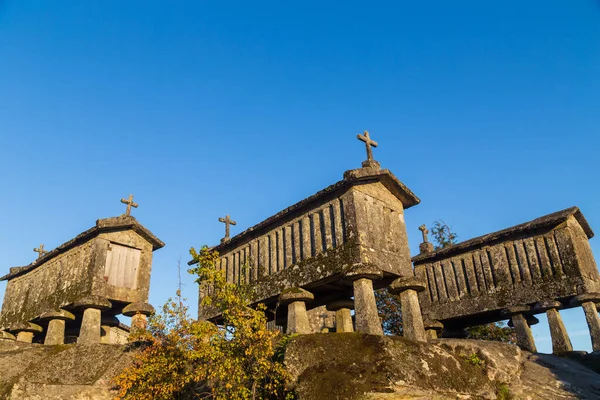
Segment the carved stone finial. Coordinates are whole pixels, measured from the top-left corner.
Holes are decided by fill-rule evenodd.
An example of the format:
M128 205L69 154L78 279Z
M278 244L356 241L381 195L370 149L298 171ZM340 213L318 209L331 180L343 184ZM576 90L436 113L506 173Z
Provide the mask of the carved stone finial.
M138 204L134 202L133 201L134 196L131 194L130 194L128 199L121 199L121 203L128 205L127 206L126 211L127 212L123 215L130 216L131 212L131 207L138 208Z
M365 130L363 134L359 134L358 133L357 138L365 143L366 147L367 155L367 162L371 162L374 161L373 158L372 151L372 147L378 147L378 143L372 140L369 135L369 132Z
M231 220L229 215L225 215L227 216L224 218L219 217L219 222L221 222L225 224L225 236L221 241L222 243L228 241L230 238L230 225L236 225L236 221Z
M44 245L42 244L40 244L39 248L34 248L33 251L38 253L38 259L42 257L43 256L49 252L45 250L44 249Z
M423 225L420 226L419 229L422 233L423 239L423 243L428 243L428 239L427 235L429 232L429 231L424 223Z

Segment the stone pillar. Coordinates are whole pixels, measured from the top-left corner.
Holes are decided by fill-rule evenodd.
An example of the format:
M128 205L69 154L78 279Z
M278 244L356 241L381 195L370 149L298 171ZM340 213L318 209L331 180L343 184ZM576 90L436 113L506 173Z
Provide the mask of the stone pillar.
M79 344L92 344L101 342L101 326L102 310L107 310L112 308L112 304L105 298L97 296L91 296L80 299L75 304L76 309L83 309L83 316L79 336L77 342Z
M564 324L558 310L563 305L558 301L549 300L537 303L532 310L536 313L546 312L547 317L551 334L553 354L558 354L573 351L572 345Z
M337 333L350 332L354 332L354 330L352 318L351 311L354 307L354 302L350 299L340 300L334 301L326 305L327 311L335 311L336 331Z
M6 331L0 331L0 341L6 340L7 341L15 341L16 339L16 337L10 333Z
M314 299L313 294L301 288L291 288L283 291L279 299L280 303L288 306L287 327L286 334L307 334L311 332L310 325L306 309L306 302Z
M29 322L21 323L15 325L10 328L10 331L17 333L16 340L20 342L31 343L33 342L34 334L43 332L43 328L36 324Z
M403 327L403 336L408 339L423 342L427 341L419 302L417 293L424 290L426 286L415 277L403 277L393 281L388 290L391 294L399 296L401 304Z
M523 349L532 352L537 352L530 326L527 322L524 313L531 311L529 306L522 305L524 306L516 306L505 309L501 312L503 316L510 317L512 324L514 327L517 339L517 345Z
M122 312L126 316L132 317L131 325L131 329L130 334L140 330L145 330L147 325L147 317L154 314L155 310L153 306L147 303L138 302L132 303L125 307Z
M46 345L61 345L65 343L65 328L67 320L75 321L75 316L71 313L65 310L61 309L44 313L40 316L40 320L48 321L48 327L44 343Z
M108 344L112 343L110 335L111 329L112 327L119 326L120 322L117 317L113 316L105 316L107 315L101 317L101 343Z
M439 335L440 335L444 328L444 325L440 322L436 320L428 320L423 322L426 335L428 341L438 339Z
M586 294L579 295L572 299L571 304L575 306L581 305L584 311L590 334L593 351L600 351L600 318L598 314L598 309L596 303L600 302L600 293L588 293Z
M347 277L353 281L353 288L355 311L355 323L357 332L378 335L383 335L382 325L379 317L373 287L373 280L382 278L382 272L369 268L359 268L354 271L348 273Z

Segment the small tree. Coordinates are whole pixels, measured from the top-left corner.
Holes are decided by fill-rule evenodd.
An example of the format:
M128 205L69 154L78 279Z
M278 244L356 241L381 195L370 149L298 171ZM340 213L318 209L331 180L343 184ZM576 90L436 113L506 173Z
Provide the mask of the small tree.
M204 247L198 252L192 248L190 253L199 264L188 271L197 276L196 283L211 289L202 302L202 306L209 307L220 313L223 324L218 326L208 321L197 321L190 318L183 301L168 300L161 314L150 318L148 330L140 333L132 340L145 342L140 352L135 354L133 365L117 377L115 382L119 389L118 398L142 400L151 399L165 400L176 399L280 399L289 395L284 388L288 375L281 361L277 356L278 350L274 343L281 342L281 333L267 330L264 304L260 304L254 308L248 306L251 301L251 291L248 285L237 285L227 282L223 272L216 268L217 253Z

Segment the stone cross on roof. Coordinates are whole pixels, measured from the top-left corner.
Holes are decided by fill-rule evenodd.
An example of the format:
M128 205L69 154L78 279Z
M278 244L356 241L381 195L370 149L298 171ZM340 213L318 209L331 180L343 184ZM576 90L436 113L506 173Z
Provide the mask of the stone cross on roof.
M369 132L365 130L363 134L359 134L358 133L357 138L362 141L365 142L367 154L367 161L369 162L374 161L373 158L372 151L372 147L377 147L378 143L372 140L369 135Z
M229 215L225 215L227 216L224 218L219 217L219 222L221 222L225 224L225 237L220 241L223 242L228 241L230 238L230 225L236 225L236 221L231 220Z
M427 229L425 224L424 224L420 226L419 229L422 233L423 239L423 243L428 243L428 239L427 234L429 233L428 229Z
M138 204L134 202L133 201L134 196L131 194L130 194L128 199L121 199L121 203L126 204L127 204L126 213L123 215L130 216L131 212L131 207L138 208Z
M40 244L39 248L34 248L33 251L38 253L38 259L42 257L43 256L49 252L45 250L44 249L44 245L42 244Z

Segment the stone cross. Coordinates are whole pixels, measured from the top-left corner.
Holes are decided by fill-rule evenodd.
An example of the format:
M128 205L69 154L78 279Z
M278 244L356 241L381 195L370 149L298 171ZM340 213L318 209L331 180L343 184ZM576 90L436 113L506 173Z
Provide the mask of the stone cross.
M33 251L38 253L38 259L42 257L43 256L48 253L48 252L44 250L44 245L42 244L40 244L39 248L34 248Z
M121 199L121 203L126 204L127 204L127 207L125 215L128 216L130 216L131 211L131 207L138 208L138 204L134 202L133 201L134 196L131 194L130 194L128 199Z
M428 243L428 239L427 234L429 233L428 229L427 229L425 224L424 224L420 226L419 229L422 233L423 237L423 243Z
M369 161L373 161L372 151L372 147L377 147L378 143L370 139L369 132L365 130L363 134L364 135L358 134L357 137L358 139L364 142L365 142L367 154L367 160Z
M230 225L236 225L236 221L231 220L229 215L225 215L227 216L224 218L219 217L219 222L221 222L225 224L225 236L221 241L223 242L229 240L230 236Z

